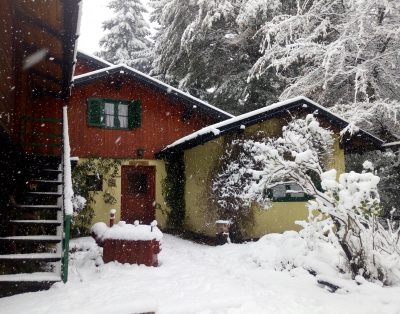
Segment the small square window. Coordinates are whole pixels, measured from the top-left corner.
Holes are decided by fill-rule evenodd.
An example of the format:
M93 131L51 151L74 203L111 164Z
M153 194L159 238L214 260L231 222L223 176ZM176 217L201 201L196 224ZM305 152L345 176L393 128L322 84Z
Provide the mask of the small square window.
M128 192L131 193L146 193L148 189L148 184L147 175L143 173L130 173L132 174L128 174Z
M103 189L103 177L100 175L88 175L86 178L86 184L88 188L88 190L93 191L102 191Z
M287 184L283 184L277 185L272 188L267 190L266 196L274 201L279 202L303 201L307 201L311 198L306 194L303 191L299 185L295 183L285 183Z
M107 182L108 186L111 187L116 187L116 179L114 178L109 178Z
M142 159L144 158L144 154L145 150L142 148L140 148L136 150L136 155L137 159Z

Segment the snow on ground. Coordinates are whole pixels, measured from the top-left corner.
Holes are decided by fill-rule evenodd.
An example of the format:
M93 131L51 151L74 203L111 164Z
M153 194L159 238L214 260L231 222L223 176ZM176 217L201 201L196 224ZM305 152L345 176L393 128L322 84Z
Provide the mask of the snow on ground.
M329 248L324 247L314 248L314 253L307 253L301 248L305 245L295 232L289 232L282 235L269 235L256 242L244 244L235 244L213 247L197 244L168 235L164 235L162 250L159 256L160 268L114 263L103 264L100 256L101 250L91 238L83 238L71 241L71 246L80 249L71 255L70 272L70 281L66 284L56 284L51 290L14 296L0 299L1 314L12 313L133 313L154 312L159 314L166 313L198 313L202 314L221 313L233 314L240 313L305 313L309 314L316 313L400 313L400 287L383 288L376 284L368 283L356 285L354 281L341 278L334 266L337 262L337 257L331 256ZM331 293L317 284L316 278L300 267L290 269L282 264L289 263L316 268L326 277L336 277L339 282L344 283L345 288L335 293ZM278 271L281 267L287 270Z

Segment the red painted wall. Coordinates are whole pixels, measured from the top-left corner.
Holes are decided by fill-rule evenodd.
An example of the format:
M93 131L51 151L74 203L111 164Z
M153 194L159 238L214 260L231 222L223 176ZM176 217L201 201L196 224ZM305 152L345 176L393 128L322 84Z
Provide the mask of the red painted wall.
M107 77L85 85L81 85L73 88L69 104L69 112L70 136L72 155L82 157L93 157L136 158L136 150L144 148L144 159L154 159L154 154L176 140L201 128L216 122L212 117L201 113L196 113L186 122L182 121L181 115L185 110L185 106L156 90L126 76ZM142 99L142 127L131 130L113 130L94 127L89 127L87 123L87 100L92 97L131 100Z
M75 66L74 75L75 76L94 71L100 69L105 68L90 62L89 62L82 60L78 58L77 63Z

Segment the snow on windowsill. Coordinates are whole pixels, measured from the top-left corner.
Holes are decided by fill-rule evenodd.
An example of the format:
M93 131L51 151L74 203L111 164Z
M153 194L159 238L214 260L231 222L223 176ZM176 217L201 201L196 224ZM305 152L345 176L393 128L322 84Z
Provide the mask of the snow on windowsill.
M223 224L227 225L231 224L231 221L229 220L218 220L214 222L217 224Z

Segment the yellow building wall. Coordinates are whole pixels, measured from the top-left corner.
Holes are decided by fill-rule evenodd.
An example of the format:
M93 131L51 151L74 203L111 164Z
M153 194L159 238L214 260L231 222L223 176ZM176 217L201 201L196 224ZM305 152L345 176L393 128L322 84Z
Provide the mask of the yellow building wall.
M201 234L211 236L215 236L215 227L214 223L218 218L215 213L215 211L209 210L208 191L210 187L211 183L213 169L217 161L223 152L223 138L221 137L205 144L198 146L186 151L184 155L185 171L186 180L185 189L185 204L186 208L185 225L185 229Z
M155 195L156 219L160 228L165 228L167 219L166 212L169 210L166 205L162 192L162 182L166 176L165 165L164 161L160 160L137 160L121 159L121 165L117 174L115 187L109 187L106 181L108 179L103 177L103 192L99 192L94 196L95 204L93 205L95 214L92 223L101 222L109 223L109 210L114 208L117 210L116 215L116 222L120 222L121 206L121 166L124 165L136 165L135 164L151 166L155 166L156 170L155 187ZM106 191L116 198L116 204L112 205L104 202L103 195ZM78 163L81 163L88 159L80 158Z
M224 135L218 138L185 151L184 162L185 160L185 173L186 177L185 196L186 210L185 229L208 236L215 236L215 221L220 218L212 208L213 206L208 199L208 193L211 186L212 175L225 147L224 142L229 140ZM298 231L302 228L294 222L301 220L305 220L308 216L308 210L306 206L307 202L274 202L269 209L261 209L253 206L252 212L253 220L247 226L245 232L248 238L258 238L269 233L281 233L287 230L294 230ZM257 132L262 131L268 136L273 137L280 136L284 121L277 119L273 119L248 127L244 131L244 137L256 134ZM338 136L335 136L334 149L334 153L328 165L336 169L340 175L345 169L344 151L340 148Z

